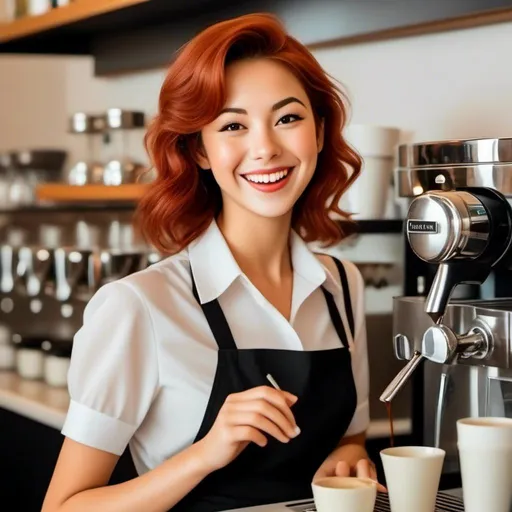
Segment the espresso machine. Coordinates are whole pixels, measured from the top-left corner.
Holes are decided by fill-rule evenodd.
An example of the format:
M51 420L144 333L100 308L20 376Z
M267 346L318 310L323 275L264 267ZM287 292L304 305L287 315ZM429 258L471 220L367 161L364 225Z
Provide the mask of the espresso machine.
M9 212L8 221L0 232L0 374L7 371L10 384L22 386L26 380L39 381L53 387L66 387L74 336L82 324L86 305L99 288L109 283L146 268L160 259L160 255L150 247L135 240L130 220L133 214L132 209L112 208L107 212L90 208L82 211L74 207L40 208L34 210Z
M512 210L508 200L512 197L512 138L453 140L408 144L399 147L395 181L396 195L410 202L405 222L405 283L404 296L394 298L393 319L393 338L395 357L407 362L382 394L379 400L390 404L406 383L413 380L413 438L415 443L443 448L446 452L444 474L458 474L458 462L456 420L463 417L497 416L512 417Z

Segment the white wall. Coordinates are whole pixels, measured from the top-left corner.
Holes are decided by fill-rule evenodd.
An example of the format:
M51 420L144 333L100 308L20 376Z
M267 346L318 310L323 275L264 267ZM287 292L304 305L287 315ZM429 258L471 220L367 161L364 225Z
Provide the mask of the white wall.
M85 150L86 142L83 138L68 134L67 129L69 113L78 110L94 110L102 107L104 98L108 91L104 80L93 78L93 61L89 58L5 55L0 57L0 150L32 148L63 148L78 156Z
M328 72L343 83L352 101L354 122L397 126L412 133L414 140L487 136L509 136L512 132L512 118L507 112L512 90L512 72L507 64L512 47L512 23L467 30L346 47L317 50L315 55ZM0 148L36 145L77 145L65 133L67 114L78 110L93 111L112 106L141 109L152 114L156 110L158 92L165 71L159 70L108 79L93 78L92 60L88 58L58 58L1 56L0 64Z
M512 72L509 63L512 52L512 22L466 30L314 51L315 55L328 72L343 83L352 100L353 122L397 126L406 131L404 139L420 140L488 136L512 136ZM164 69L114 78L100 79L93 77L92 59L86 58L61 58L0 56L0 148L65 145L73 154L84 150L83 140L66 134L67 115L79 110L92 111L112 106L141 109L151 114L155 112L159 88L164 75ZM145 156L138 134L132 150L143 160Z
M27 144L34 147L57 146L62 145L62 130L67 114L67 104L61 100L66 97L66 79L68 68L64 60L44 58L20 58L3 55L0 59L0 149L23 147Z
M353 102L353 122L397 126L414 132L414 140L425 140L473 137L512 136L512 118L509 113L512 102L512 70L509 65L512 48L512 22L460 31L450 32L355 46L317 51L316 56L327 71L346 85Z

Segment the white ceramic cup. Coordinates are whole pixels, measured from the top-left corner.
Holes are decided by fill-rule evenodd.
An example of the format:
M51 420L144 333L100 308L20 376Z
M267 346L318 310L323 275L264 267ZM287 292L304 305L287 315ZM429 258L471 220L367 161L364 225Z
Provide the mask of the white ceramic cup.
M347 141L363 158L361 173L354 183L344 195L341 206L352 213L354 219L383 219L388 208L389 194L391 187L395 153L399 141L400 133L399 128L368 125L351 124L346 127L344 134Z
M421 446L406 446L385 449L380 452L384 470L389 497L391 512L434 512L438 488L445 456L445 451L441 449Z
M340 477L332 476L319 479L312 483L312 488L315 505L317 512L373 512L376 500L377 489L377 485L375 481L366 478L344 477Z
M458 446L463 490L463 497L466 512L510 512L512 508L512 419L486 417L488 418L465 418L457 421Z

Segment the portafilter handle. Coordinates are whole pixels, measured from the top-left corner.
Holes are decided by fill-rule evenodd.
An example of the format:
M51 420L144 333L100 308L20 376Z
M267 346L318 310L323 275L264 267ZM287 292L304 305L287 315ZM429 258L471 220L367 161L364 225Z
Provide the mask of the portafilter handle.
M415 351L412 357L400 372L395 377L387 387L380 397L380 401L387 403L391 402L399 391L402 389L409 380L416 368L422 361L424 357L422 353L418 351Z
M381 402L390 403L398 392L404 387L419 364L424 359L441 364L451 364L459 357L484 359L492 349L492 334L484 323L480 322L478 326L473 327L467 334L457 335L447 326L440 324L432 326L426 330L423 336L421 352L416 350L411 359L390 383L380 397Z

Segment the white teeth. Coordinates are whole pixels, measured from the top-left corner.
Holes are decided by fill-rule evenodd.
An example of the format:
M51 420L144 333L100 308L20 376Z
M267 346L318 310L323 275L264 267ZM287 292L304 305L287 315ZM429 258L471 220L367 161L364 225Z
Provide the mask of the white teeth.
M273 183L282 179L288 174L288 170L283 170L285 171L281 171L269 174L251 174L243 176L248 180L252 182L259 183Z

